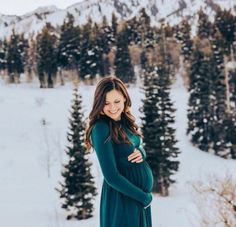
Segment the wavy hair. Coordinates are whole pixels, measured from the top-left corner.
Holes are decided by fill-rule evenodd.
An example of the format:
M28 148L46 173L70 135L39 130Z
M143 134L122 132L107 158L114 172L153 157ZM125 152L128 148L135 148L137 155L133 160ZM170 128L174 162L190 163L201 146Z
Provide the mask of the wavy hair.
M131 100L125 85L121 80L114 76L106 76L99 81L97 85L95 90L93 104L92 109L89 115L88 125L86 130L86 134L85 143L88 150L92 147L92 143L90 139L91 132L93 127L95 123L98 119L105 119L108 123L110 131L110 134L104 142L111 138L115 143L126 143L130 144L131 143L127 135L122 127L122 124L129 129L133 133L137 135L141 135L138 131L138 126L135 122L135 117L131 114L130 110L131 104ZM116 121L105 115L101 113L105 105L106 95L109 92L114 89L119 92L123 95L126 100L124 104L124 110L121 115L121 124L117 123Z

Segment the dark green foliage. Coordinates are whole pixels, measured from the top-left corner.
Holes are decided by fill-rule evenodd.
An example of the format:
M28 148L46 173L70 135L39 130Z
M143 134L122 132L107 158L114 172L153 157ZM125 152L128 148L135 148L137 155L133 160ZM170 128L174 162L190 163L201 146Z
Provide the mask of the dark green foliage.
M133 66L131 62L131 59L128 46L128 35L127 33L128 31L126 26L118 35L117 39L117 43L115 59L115 75L120 78L120 79L126 83L134 83L135 81L135 76Z
M165 34L163 34L159 42L161 55L159 61L157 62L150 63L146 57L145 52L141 54L142 59L141 60L143 71L143 89L145 96L141 110L143 112L141 129L144 136L143 143L144 141L144 147L147 153L147 159L153 171L154 179L154 186L153 191L159 193L164 196L168 196L170 185L176 181L172 177L174 173L178 170L179 165L179 161L176 159L179 153L179 149L176 146L177 141L175 138L175 129L173 128L175 108L173 108L173 104L170 98L170 84L171 86L170 77L170 68L165 45Z
M63 179L63 183L60 182L61 188L56 190L60 192L60 198L63 198L62 208L66 209L69 213L67 219L75 218L80 220L89 218L93 216L92 213L94 209L92 201L95 195L97 195L96 190L94 179L91 173L91 164L86 156L86 149L84 141L85 133L85 124L84 117L81 106L82 105L82 101L81 97L78 93L78 89L76 87L74 90L74 97L72 105L71 116L69 120L70 125L69 130L67 134L68 145L67 146L66 153L68 157L68 164L64 165L64 169L62 173Z
M42 33L37 36L37 67L38 75L40 83L40 88L44 88L46 87L51 88L54 86L53 79L56 75L57 71L57 39L53 32L54 32L54 30L50 23L47 23L44 28L43 27Z
M211 23L208 18L208 14L207 16L203 11L204 10L200 10L198 13L198 27L197 36L201 39L205 38L209 38L212 35L213 31L213 27Z
M10 78L10 82L19 82L20 74L24 72L24 40L22 35L21 37L15 33L14 29L10 37L10 40L7 47L7 57L6 55L8 73Z
M58 49L58 63L62 68L67 70L70 69L78 69L78 63L80 55L80 28L79 26L75 27L74 24L74 19L73 15L68 13L66 18L62 26L61 27L61 32Z
M222 37L216 28L211 38L211 53L206 53L195 48L191 64L190 81L189 91L190 93L189 101L188 118L188 128L187 133L191 135L191 141L202 150L213 153L224 158L228 158L232 157L230 153L230 145L228 142L227 136L228 126L224 123L229 121L229 117L226 111L226 91L224 61L224 55L222 43Z
M7 65L6 63L7 63L6 59L7 49L7 42L5 39L4 41L0 40L0 70L5 70Z
M93 46L92 29L92 22L90 18L87 23L83 26L82 32L81 51L81 55L79 63L80 73L80 77L83 79L93 79L97 73L97 55L95 52L97 49L97 47Z
M210 96L211 88L210 82L211 70L210 59L206 57L200 52L196 50L194 53L190 76L190 82L189 93L190 91L188 114L188 128L187 133L191 133L191 140L193 144L197 145L200 149L204 151L208 151L210 147L211 139L210 137L211 133L211 122L210 124L211 117L211 113L209 108L213 107L210 102Z
M180 41L182 45L181 46L181 53L184 57L185 62L186 61L189 61L191 57L192 51L192 45L193 47L191 36L191 27L187 19L184 19L181 23L177 31L177 36Z
M216 13L215 18L215 24L216 26L219 30L224 39L224 52L228 55L230 54L231 48L232 45L236 38L235 36L236 26L236 16L233 15L230 10L223 10L219 7Z

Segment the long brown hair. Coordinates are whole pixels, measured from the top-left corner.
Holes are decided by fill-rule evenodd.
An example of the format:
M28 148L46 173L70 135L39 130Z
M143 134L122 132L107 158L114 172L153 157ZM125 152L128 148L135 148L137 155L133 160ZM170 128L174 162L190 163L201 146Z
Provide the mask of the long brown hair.
M116 143L126 143L131 144L126 134L121 125L107 116L100 114L103 110L105 103L107 93L114 89L121 93L124 97L126 101L125 100L124 106L124 110L121 115L121 121L122 125L126 126L130 131L137 135L142 135L138 131L138 126L135 122L135 117L131 114L130 110L131 104L131 100L125 85L121 80L114 76L106 76L99 81L97 85L95 90L93 104L92 109L89 115L89 119L88 126L86 130L86 135L85 142L88 150L92 147L92 143L90 139L91 132L96 120L101 119L106 119L109 125L110 130L110 134L107 139L112 139Z

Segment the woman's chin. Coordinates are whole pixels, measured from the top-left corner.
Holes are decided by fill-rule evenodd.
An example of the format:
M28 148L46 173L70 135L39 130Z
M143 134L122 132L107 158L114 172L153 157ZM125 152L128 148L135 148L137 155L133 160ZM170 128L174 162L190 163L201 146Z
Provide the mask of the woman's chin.
M116 116L118 115L115 116L111 115L109 117L115 121L117 121L121 119L121 115Z

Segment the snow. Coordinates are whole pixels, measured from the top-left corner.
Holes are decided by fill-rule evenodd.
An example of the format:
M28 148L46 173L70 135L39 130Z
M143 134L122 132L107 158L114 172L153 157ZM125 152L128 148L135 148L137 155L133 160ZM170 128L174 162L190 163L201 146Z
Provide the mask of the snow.
M0 226L17 227L99 227L99 204L102 180L102 174L94 152L90 154L89 158L93 164L92 170L98 189L98 194L95 199L95 206L94 217L87 220L80 221L74 220L66 221L66 211L60 207L60 201L59 196L55 190L61 177L60 172L63 164L67 159L64 150L67 143L66 139L70 106L72 97L72 86L68 81L64 87L58 86L53 89L40 89L37 81L28 85L23 78L21 85L6 85L0 76L0 123L1 127L0 138ZM186 227L193 226L200 227L197 210L191 189L191 184L201 179L206 179L211 173L222 177L226 173L231 173L235 178L235 160L225 160L216 156L200 151L191 144L185 133L187 124L186 116L188 95L186 90L183 86L183 81L179 73L171 91L171 96L176 110L176 121L174 125L176 129L177 145L182 153L179 155L180 169L174 177L178 182L170 187L170 196L163 198L155 194L152 204L153 227ZM133 102L132 111L136 117L139 125L141 115L138 109L141 105L142 94L139 87L130 86L129 93ZM81 84L80 91L82 95L85 114L87 116L92 104L92 99L95 87Z
M139 14L139 11L144 7L149 16L150 15L152 25L158 26L163 18L172 25L178 24L184 17L188 18L189 23L192 24L192 35L196 34L197 24L197 12L201 7L206 12L212 22L215 13L207 3L203 0L194 1L192 0L185 0L186 6L179 14L175 13L181 8L180 0L172 0L172 4L164 0L121 0L115 2L124 9L120 12L118 8L115 5L114 1L110 0L84 0L84 1L70 6L65 9L59 9L54 6L40 7L33 11L21 16L11 16L0 14L0 38L9 37L14 27L16 33L25 33L25 38L30 34L38 34L44 26L46 22L50 22L54 27L62 25L67 13L73 14L75 18L75 25L81 25L86 23L89 17L97 23L102 22L102 17L105 15L110 22L111 20L113 11L118 18L129 19ZM232 9L232 13L235 14L232 0L217 0L213 1L218 4L223 8L228 9ZM158 12L154 15L152 15L152 7L157 8Z

